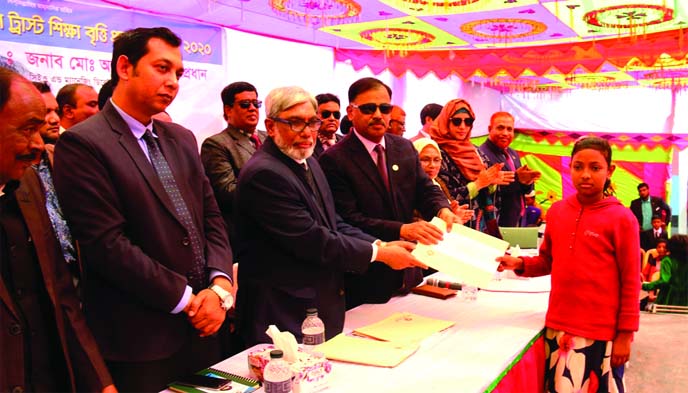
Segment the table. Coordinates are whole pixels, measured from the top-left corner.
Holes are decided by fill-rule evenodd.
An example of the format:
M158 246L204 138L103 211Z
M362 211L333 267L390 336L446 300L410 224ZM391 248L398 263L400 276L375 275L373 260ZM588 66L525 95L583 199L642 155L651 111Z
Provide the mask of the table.
M538 291L533 293L499 292L480 290L475 302L464 302L460 296L444 300L414 294L392 298L387 304L363 305L347 311L344 332L376 322L395 312L407 311L428 317L455 321L455 325L424 340L416 353L395 368L374 367L333 361L330 386L325 392L488 392L531 391L533 384L541 389L544 372L544 343L541 337L549 294L549 276L529 279L505 279L491 282L487 289L499 291ZM257 345L214 366L244 376L248 376L247 352L257 349ZM447 278L438 273L438 278Z

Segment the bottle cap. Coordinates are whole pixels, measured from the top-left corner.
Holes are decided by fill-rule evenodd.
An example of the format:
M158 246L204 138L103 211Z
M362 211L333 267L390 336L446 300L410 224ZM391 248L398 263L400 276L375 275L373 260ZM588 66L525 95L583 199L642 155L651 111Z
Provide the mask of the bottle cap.
M270 353L270 358L273 359L278 358L282 358L283 356L283 351L281 350L272 350Z
M309 308L305 310L307 311L306 312L307 316L313 315L317 315L318 313L318 312L317 308Z

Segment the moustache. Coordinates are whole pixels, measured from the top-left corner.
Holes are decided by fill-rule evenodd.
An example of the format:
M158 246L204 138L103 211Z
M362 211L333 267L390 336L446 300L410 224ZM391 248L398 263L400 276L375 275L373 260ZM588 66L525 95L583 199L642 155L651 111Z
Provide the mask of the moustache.
M369 125L370 126L380 125L384 127L387 127L387 123L383 120L374 120L370 122Z
M15 158L18 161L32 161L36 160L37 156L37 153L28 153L30 154L16 155Z

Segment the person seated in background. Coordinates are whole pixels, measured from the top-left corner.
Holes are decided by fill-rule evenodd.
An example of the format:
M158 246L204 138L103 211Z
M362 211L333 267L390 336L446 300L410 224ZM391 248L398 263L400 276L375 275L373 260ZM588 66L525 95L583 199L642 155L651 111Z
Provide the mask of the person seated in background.
M436 142L429 138L420 138L412 142L419 155L419 159L423 170L430 178L443 192L449 201L451 208L455 215L459 217L463 223L467 221L473 216L473 211L468 208L468 204L463 205L459 205L458 201L452 197L446 185L438 176L442 161L440 149ZM416 218L422 219L417 211Z
M653 277L656 273L660 272L661 260L668 255L667 246L668 239L664 238L660 238L657 242L655 247L656 255L648 255L646 263L642 266L641 275L641 280L644 282L649 282L653 281ZM650 290L647 297L641 299L641 310L649 310L652 305L656 300L657 294L657 290Z
M322 123L318 131L313 155L316 159L326 150L341 140L343 136L335 132L339 129L341 115L339 98L335 95L330 93L324 93L316 95L316 100L318 104L317 114Z
M58 92L56 98L59 108L58 113L60 117L60 124L62 128L61 132L70 128L92 116L99 112L98 101L98 94L93 87L85 84L77 83L64 85Z
M392 111L390 115L390 119L387 132L399 136L404 136L406 122L405 124L406 115L405 111L401 107L397 105L393 105Z
M538 207L535 198L536 192L533 190L524 196L525 204L525 212L522 218L521 223L521 227L529 227L538 226L543 222L542 215L542 211L540 207Z
M442 161L439 177L447 186L451 196L457 200L460 204L467 203L474 212L473 218L466 225L496 237L501 237L497 224L494 198L497 185L506 185L515 180L515 173L511 171L502 171L503 163L498 163L488 168L485 163L489 161L470 140L470 136L475 118L474 113L469 103L462 99L453 99L444 106L430 131L431 136L441 149Z
M688 306L688 235L680 234L675 234L668 240L667 245L668 255L661 260L660 271L660 279L650 282L645 282L641 285L643 290L649 291L658 289L659 293L656 300L656 304L680 306Z
M59 137L60 125L60 118L58 114L58 105L55 97L51 91L51 89L47 82L33 82L33 84L40 92L47 109L45 119L45 123L39 131L45 144L49 144L53 147ZM51 147L50 152L52 155L52 149Z
M658 215L653 215L651 223L652 223L652 228L640 232L640 246L643 250L647 251L651 249L656 248L656 244L659 239L668 239L668 235L666 231L662 217Z

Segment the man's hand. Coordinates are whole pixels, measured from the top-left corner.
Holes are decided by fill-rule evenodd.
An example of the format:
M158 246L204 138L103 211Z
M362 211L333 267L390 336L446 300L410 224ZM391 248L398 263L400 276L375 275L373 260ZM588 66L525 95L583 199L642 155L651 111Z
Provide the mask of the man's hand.
M226 311L221 308L220 304L220 300L217 294L211 290L207 289L203 289L197 295L193 296L191 300L184 311L187 315L194 328L199 331L202 338L216 333L223 323L226 316Z
M612 347L611 366L616 367L620 366L624 364L629 360L630 356L631 348L631 344L633 336L633 332L618 332L616 337L613 341Z
M516 170L517 179L521 184L528 185L532 184L536 181L541 177L541 172L535 170L531 170L526 164Z
M114 383L103 388L101 392L104 393L118 393L118 391L115 386Z
M459 223L463 224L471 219L474 215L474 211L470 209L468 204L460 205L457 200L452 200L450 204L452 211L457 218Z
M447 233L451 232L453 223L460 223L462 224L464 222L461 222L459 217L458 217L453 213L451 209L447 208L443 208L438 212L437 216L445 222L447 226L447 230L446 228Z
M443 239L443 235L440 229L426 221L419 221L402 225L400 231L400 237L405 240L412 241L417 241L426 245L431 245L439 243Z
M423 269L427 269L427 266L414 257L410 252L415 248L415 244L404 241L393 241L385 244L379 247L376 260L386 264L394 270L399 270L411 267L419 267Z
M489 186L494 184L498 184L501 180L503 175L500 173L505 163L498 163L488 168L483 170L479 173L477 178L474 182L478 190Z

